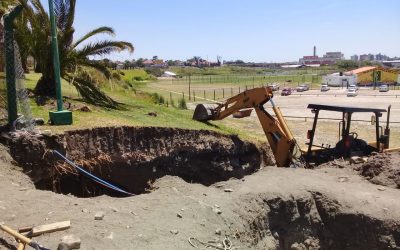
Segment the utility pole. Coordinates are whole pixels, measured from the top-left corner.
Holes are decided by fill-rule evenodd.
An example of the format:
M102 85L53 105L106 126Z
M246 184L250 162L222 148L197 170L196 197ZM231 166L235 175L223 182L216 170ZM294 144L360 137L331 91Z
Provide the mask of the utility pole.
M53 0L49 0L49 10L51 29L51 40L53 59L53 64L55 80L56 87L57 107L57 111L50 111L49 114L52 124L57 125L72 125L72 112L67 110L63 110L62 95L61 85L60 64L58 47L56 22L54 12L54 5Z

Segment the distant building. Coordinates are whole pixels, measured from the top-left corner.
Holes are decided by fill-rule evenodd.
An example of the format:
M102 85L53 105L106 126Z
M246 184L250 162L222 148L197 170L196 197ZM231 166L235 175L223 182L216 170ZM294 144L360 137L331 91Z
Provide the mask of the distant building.
M387 60L390 58L388 56L384 55L383 56L380 52L379 54L375 55L375 60L378 61L382 61Z
M340 60L344 60L344 55L340 52L327 52L323 57L319 57L315 55L311 56L302 56L304 57L299 59L299 63L305 65L315 64L326 65L332 65L336 63L336 62Z
M388 60L386 61L382 61L382 64L385 66L389 67L400 68L400 60Z
M375 58L373 54L361 54L359 60L362 61L374 61Z
M371 66L362 67L351 71L345 72L340 72L325 76L323 79L322 83L331 86L339 86L346 87L353 84L361 85L365 86L369 86L373 85L376 80L376 84L394 84L399 81L399 75L397 71L389 69L379 67Z
M394 84L398 81L398 72L393 70L380 67L368 66L367 67L363 67L347 72L344 73L347 75L356 75L357 79L357 83L360 85L371 85L376 81L377 83ZM374 78L375 75L375 80Z
M172 78L176 78L177 76L178 75L173 72L169 71L165 71L161 76L161 77Z
M357 83L357 80L356 75L350 74L343 74L342 72L338 73L340 72L336 73L334 73L323 77L322 82L322 84L325 84L329 86L340 87L346 87L346 88L351 85L353 85Z
M354 55L350 57L350 60L354 61L358 61L359 59L358 55Z

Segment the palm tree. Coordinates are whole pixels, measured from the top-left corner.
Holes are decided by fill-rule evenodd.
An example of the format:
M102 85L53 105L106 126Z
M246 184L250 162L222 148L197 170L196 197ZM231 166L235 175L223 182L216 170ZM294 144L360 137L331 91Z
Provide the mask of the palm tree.
M74 42L74 30L73 26L75 13L76 0L54 0L55 12L57 19L58 41L61 77L73 85L84 99L89 102L95 104L114 108L117 107L117 103L98 89L98 83L90 76L90 71L94 69L100 72L107 78L111 78L111 73L108 67L101 61L90 59L90 57L107 55L111 53L126 50L133 52L134 48L132 44L128 42L107 40L95 42L85 42L89 39L99 34L104 34L115 35L114 30L105 26L94 29ZM36 95L55 96L55 85L51 50L50 35L50 26L49 17L39 0L18 0L24 7L23 18L26 18L28 24L22 28L17 26L17 32L16 37L18 42L28 46L29 52L36 60L36 71L41 72L42 76L39 80L35 88ZM24 40L20 39L22 37L26 38ZM18 36L19 33L24 35Z
M3 56L4 49L3 38L4 28L1 22L0 23L0 72L3 71L4 67L4 54ZM1 0L0 5L0 20L7 11L9 7L10 6L15 4L15 0Z

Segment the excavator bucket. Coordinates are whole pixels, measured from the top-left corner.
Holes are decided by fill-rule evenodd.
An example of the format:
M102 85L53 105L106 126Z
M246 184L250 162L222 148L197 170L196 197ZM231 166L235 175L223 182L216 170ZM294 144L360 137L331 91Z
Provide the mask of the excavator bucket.
M208 104L198 104L195 109L193 116L193 119L199 121L208 121L214 119L215 109L218 105Z

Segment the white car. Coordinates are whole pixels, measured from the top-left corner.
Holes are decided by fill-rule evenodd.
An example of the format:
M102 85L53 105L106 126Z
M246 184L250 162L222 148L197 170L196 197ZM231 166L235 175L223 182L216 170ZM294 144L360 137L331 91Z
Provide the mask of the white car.
M330 90L330 87L327 85L321 85L321 90L320 88L321 92L328 91Z
M357 91L358 90L358 86L351 84L353 85L351 85L347 88L350 90L351 89L355 89Z
M349 88L347 92L347 97L354 97L358 95L358 93L356 89L351 89Z
M296 89L297 92L302 92L310 90L309 89L309 85L305 84L300 84L302 85L299 85Z
M271 91L279 91L279 85L275 84L270 84L267 86L273 90Z
M379 88L379 92L388 92L389 90L389 89L388 85L384 84L382 85L380 85Z

